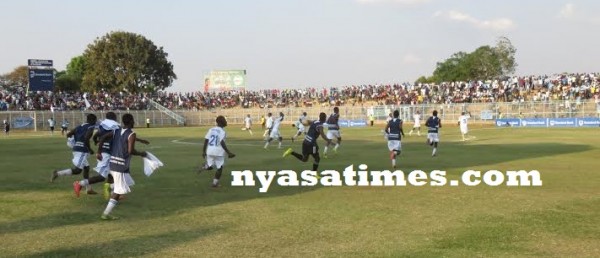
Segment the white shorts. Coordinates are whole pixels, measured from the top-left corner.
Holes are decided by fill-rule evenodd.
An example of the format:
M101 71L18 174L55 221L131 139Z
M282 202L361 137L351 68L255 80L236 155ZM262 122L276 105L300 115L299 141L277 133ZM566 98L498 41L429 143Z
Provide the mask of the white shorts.
M305 129L304 125L300 124L298 127L298 132L302 132L301 133L305 131Z
M97 162L97 166L94 169L98 174L105 178L107 178L108 177L109 169L110 154L106 153L101 153L102 157L102 160Z
M439 142L439 137L438 133L428 133L427 138L432 142Z
M88 160L87 159L89 155L89 153L77 152L73 152L73 157L72 162L75 167L82 169L87 166L89 166Z
M133 186L135 183L133 179L130 174L131 173L124 173L112 171L110 171L110 173L113 177L114 181L114 193L117 194L123 195L131 192L130 186Z
M401 149L401 141L397 140L389 140L388 143L388 147L389 151L393 151L395 150L400 151Z
M272 130L269 136L270 138L275 139L279 139L277 138L281 137L278 130Z
M220 169L224 164L224 156L220 156L208 155L206 157L206 161L207 165L213 167L217 169Z
M413 128L420 128L420 124L414 124Z
M341 138L341 135L339 130L328 130L327 135L326 133L327 138L331 140L335 138L338 139L336 138Z
M468 129L467 126L460 126L460 130L462 134L466 134L468 133Z
M247 124L245 126L246 130L250 130L251 129L251 125Z

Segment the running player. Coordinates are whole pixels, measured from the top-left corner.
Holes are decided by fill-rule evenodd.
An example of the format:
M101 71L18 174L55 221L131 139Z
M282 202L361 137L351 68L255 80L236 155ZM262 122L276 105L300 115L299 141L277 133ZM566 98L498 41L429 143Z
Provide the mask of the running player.
M244 118L245 124L245 130L249 131L250 134L253 135L253 133L251 129L252 121L251 116L250 118L250 114L249 113L245 119Z
M462 112L462 115L459 117L458 122L459 127L460 125L460 130L462 137L462 141L465 141L466 134L468 133L468 125L467 127L468 119L471 117L465 113L467 112Z
M52 135L54 134L55 126L55 122L54 118L50 118L48 121L51 132L51 136Z
M403 121L399 117L399 111L395 110L393 113L393 118L387 125L385 130L387 133L388 144L388 148L390 152L390 157L392 164L393 169L397 168L396 167L396 158L401 152L401 140L404 134L402 127Z
M114 179L114 191L101 217L104 220L113 220L118 218L111 215L110 214L121 198L125 195L131 192L130 186L136 184L130 174L130 162L132 156L137 156L146 157L147 153L144 151L140 152L135 149L136 134L133 130L134 124L134 117L130 114L124 114L122 117L123 128L117 129L104 135L100 138L99 143L97 158L102 159L101 151L106 141L110 141L111 149L109 167L110 173Z
M334 148L334 152L337 153L337 149L338 149L341 143L342 138L341 137L339 123L339 109L338 107L334 107L334 113L330 115L330 116L327 120L328 130L327 135L326 135L329 140L337 139L337 141ZM333 144L332 141L328 141L328 143L324 148L324 157L327 158L328 147Z
M277 118L273 119L273 123L270 134L265 144L264 149L267 149L270 143L273 139L278 139L279 144L278 148L281 149L282 145L282 139L283 139L280 134L279 129L280 125L284 118L284 114L281 112L278 114L281 115Z
M109 167L111 148L111 141L105 141L98 151L102 158L97 160L97 166L93 169L99 174L88 179L84 179L80 181L76 181L72 184L76 193L80 191L81 187L86 187L87 192L88 191L92 190L91 185L97 183L105 181L103 192L105 199L109 200L111 185L114 189L114 179L109 173ZM96 133L93 135L92 139L97 146L100 138L113 131L121 128L117 121L117 115L113 112L106 112L106 119L101 122ZM147 145L150 142L136 137L136 141Z
M269 112L267 115L266 122L265 121L266 126L265 131L263 135L263 137L268 137L270 135L272 126L273 126L273 122L272 113Z
M299 160L303 162L308 161L309 156L313 156L313 166L312 171L318 171L319 161L320 163L319 148L317 142L317 140L320 136L330 144L332 140L327 139L323 129L323 124L326 120L327 116L325 113L320 113L318 121L314 121L310 122L310 126L305 136L302 146L302 154L294 152L292 148L287 149L282 156L285 157L291 154Z
M427 143L431 146L433 147L432 157L436 156L436 153L439 141L439 130L442 126L441 121L437 116L438 113L437 110L433 110L433 116L429 117L425 124L428 128L428 134Z
M8 136L10 131L10 124L7 120L3 120L4 128L5 136Z
M306 133L304 124L306 120L307 113L305 112L303 112L299 119L292 125L297 128L297 132L291 139L293 143L297 137L304 133Z
M414 123L413 127L409 133L409 135L410 137L415 129L416 129L419 137L420 135L420 124L421 118L420 113L418 110L413 116Z
M86 123L78 126L65 135L67 138L74 136L75 142L73 148L73 160L72 160L74 167L58 171L54 170L52 174L51 181L52 183L58 176L77 175L83 172L83 179L89 179L89 164L87 159L89 154L94 154L93 150L90 147L89 141L93 134L97 119L97 117L93 114L88 114ZM88 190L86 194L98 194L92 190ZM78 192L76 196L80 196Z
M215 166L217 169L213 180L212 187L219 187L219 181L221 177L224 163L224 154L227 153L229 158L235 157L235 154L229 151L226 145L225 141L226 137L226 133L223 128L227 126L227 120L222 116L218 116L216 119L217 126L210 129L205 136L202 156L205 158L206 162L202 169L198 172L202 172L202 170L212 170Z
M68 127L69 123L67 119L63 119L61 126L61 135L64 136L65 132L67 132Z

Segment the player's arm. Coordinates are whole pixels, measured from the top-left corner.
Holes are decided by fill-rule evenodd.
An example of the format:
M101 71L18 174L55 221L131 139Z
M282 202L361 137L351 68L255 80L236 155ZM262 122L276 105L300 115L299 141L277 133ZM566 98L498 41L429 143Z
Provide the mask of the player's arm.
M93 142L94 140L95 145L97 145L100 137L100 131L98 131L100 130L96 131L92 137Z
M324 131L322 126L318 126L320 127L317 127L317 129L322 138L326 140L329 145L331 142L331 140L327 138Z
M67 133L66 137L69 138L75 135L75 130L76 130L75 128L73 129Z
M142 143L146 145L150 144L151 143L147 140L139 138L136 137L136 141Z
M390 123L388 122L384 130L384 133L388 134L390 126Z
M235 157L235 154L234 154L228 150L228 149L224 140L222 140L220 144L221 144L222 147L228 155L229 158L231 158Z
M84 139L84 146L89 149L89 153L93 155L94 153L90 145L90 139L92 138L93 132L95 130L91 129L87 129L89 130L87 131Z
M112 139L114 132L113 133L112 131L105 134L101 137L99 138L98 143L97 158L98 160L102 160L101 151L102 153L102 147L104 143Z
M441 128L442 127L441 118L438 123L439 124L439 128Z
M399 125L399 130L402 136L404 137L405 135L403 129L403 124L401 121Z
M205 138L203 149L203 153L202 155L205 159L206 157L206 155L208 154L206 154L208 142L208 139Z
M144 151L140 152L135 149L136 135L136 133L133 133L129 136L128 141L128 151L130 155L134 155L144 157L146 157L147 153Z

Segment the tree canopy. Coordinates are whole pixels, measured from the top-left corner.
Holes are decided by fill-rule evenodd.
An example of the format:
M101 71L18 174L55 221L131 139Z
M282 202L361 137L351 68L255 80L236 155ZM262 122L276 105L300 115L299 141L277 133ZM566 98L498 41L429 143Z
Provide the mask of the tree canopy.
M432 76L430 77L420 77L416 82L440 82L495 79L502 76L506 76L514 73L517 64L515 60L516 49L507 37L500 37L497 41L496 46L482 46L470 53L462 52L458 52L442 62L438 62Z
M20 86L24 87L28 85L29 81L28 75L29 77L28 67L24 65L16 67L12 72L11 72L7 74L4 76L8 82L10 86Z
M168 55L161 47L157 47L153 42L138 34L118 31L109 33L102 37L95 40L85 51L81 59L72 60L67 71L68 75L75 75L83 70L82 88L91 91L101 89L112 91L118 91L125 90L131 92L137 92L161 90L171 86L173 80L177 78L174 72L172 63L167 60Z

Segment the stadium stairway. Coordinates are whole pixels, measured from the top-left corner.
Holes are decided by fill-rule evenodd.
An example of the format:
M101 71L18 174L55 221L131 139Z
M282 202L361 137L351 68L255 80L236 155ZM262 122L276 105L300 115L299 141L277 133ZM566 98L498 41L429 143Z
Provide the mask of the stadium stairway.
M149 99L148 100L150 105L163 113L177 121L177 125L181 125L185 126L186 119L182 116L161 105L153 100Z

